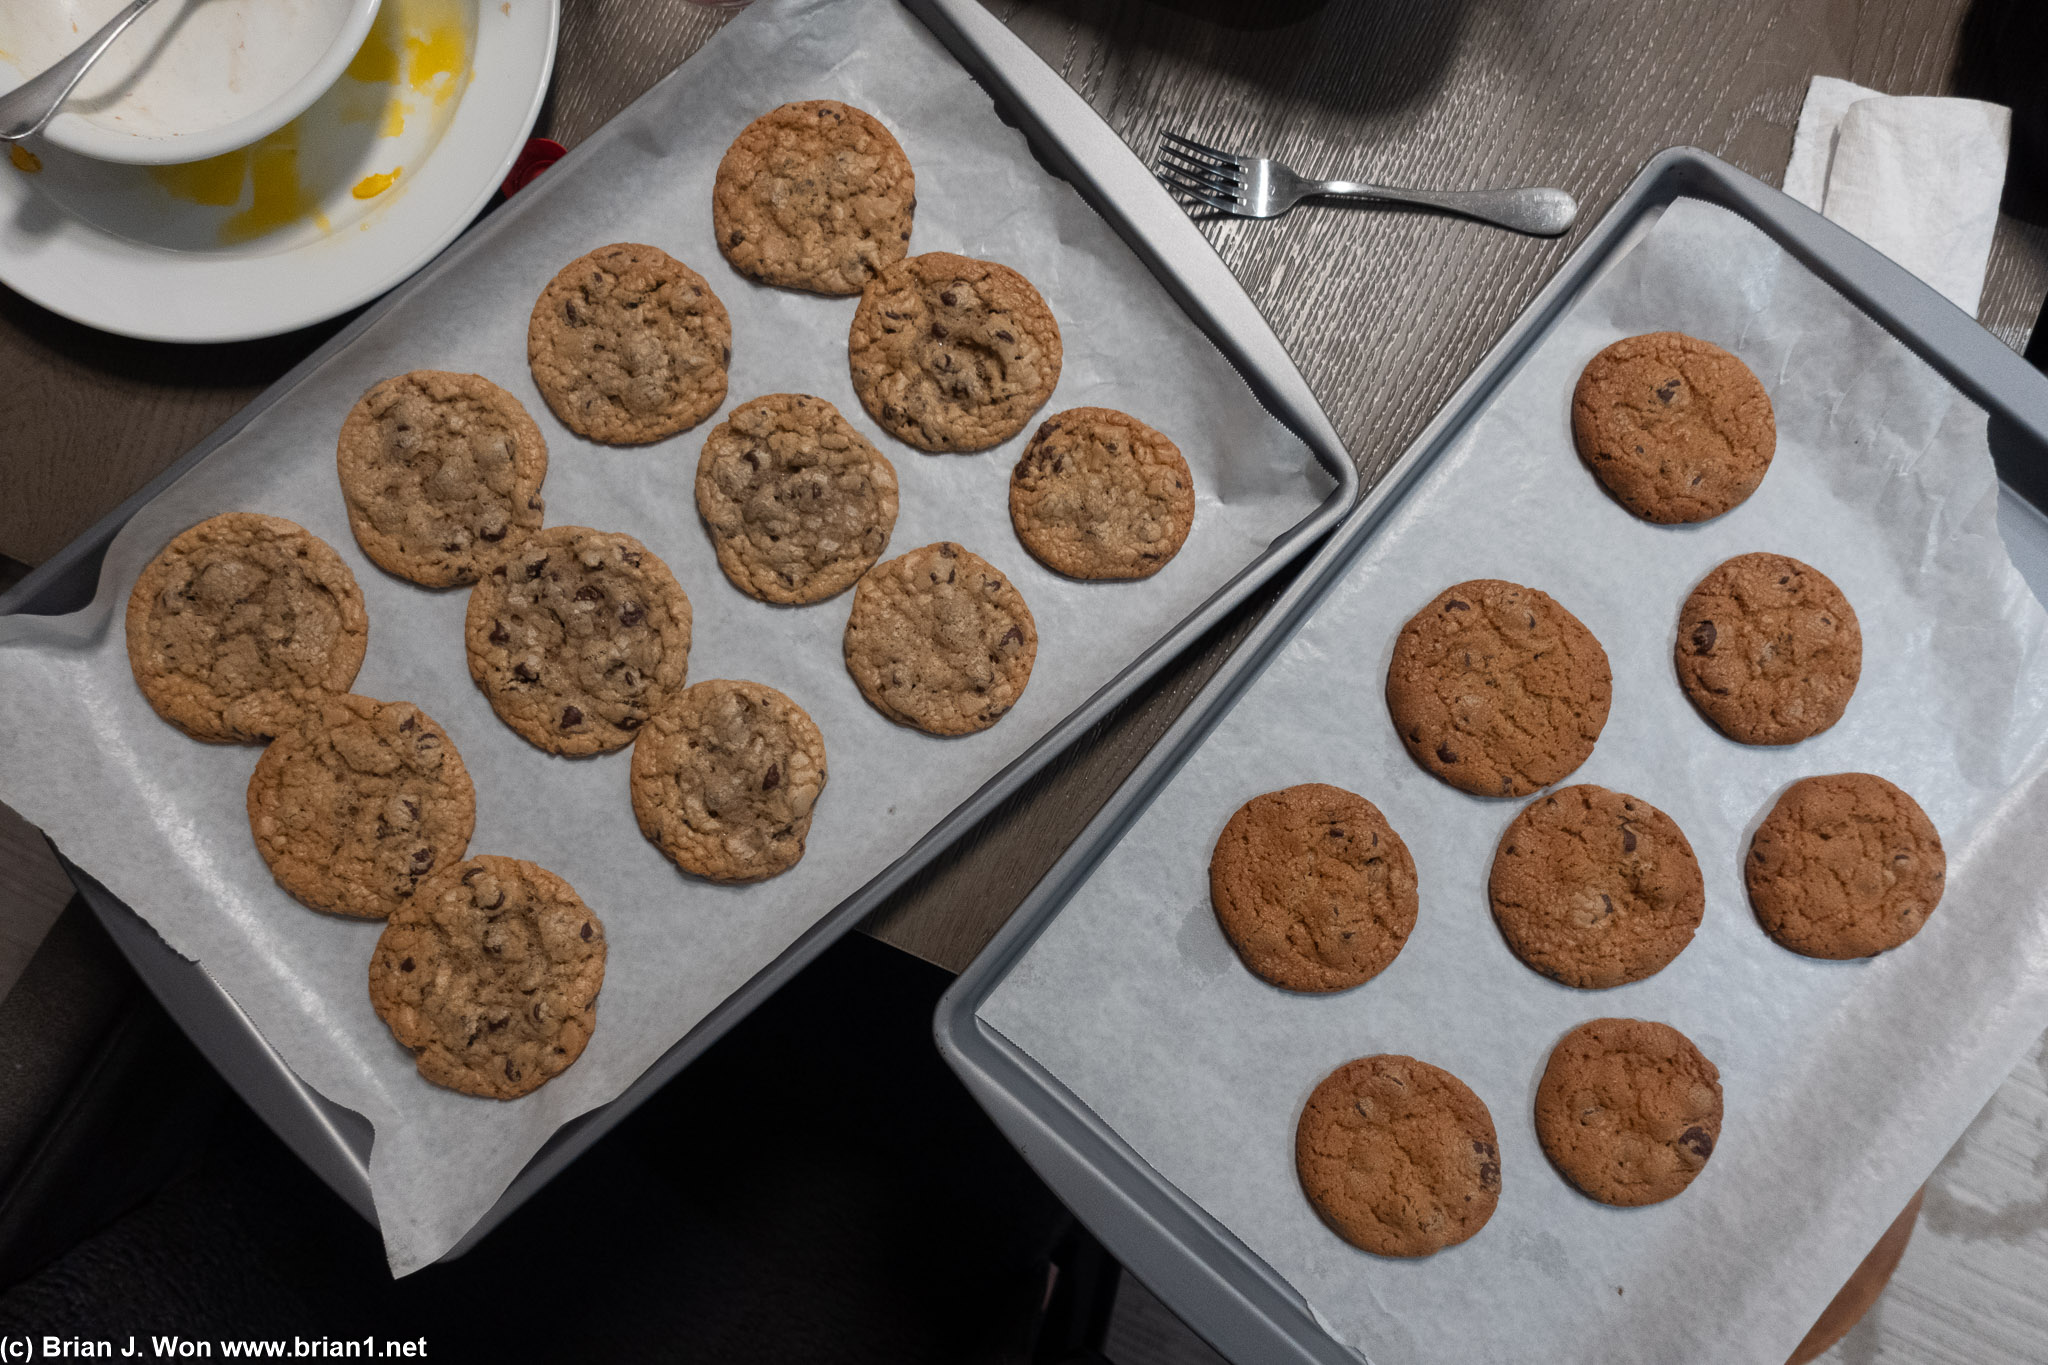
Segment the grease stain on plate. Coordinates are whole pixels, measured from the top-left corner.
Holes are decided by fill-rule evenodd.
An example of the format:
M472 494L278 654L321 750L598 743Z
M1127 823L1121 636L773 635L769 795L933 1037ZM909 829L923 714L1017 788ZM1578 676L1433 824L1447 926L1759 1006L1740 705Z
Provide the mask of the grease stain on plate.
M36 155L18 143L12 143L9 150L9 160L20 171L26 174L33 174L42 171L42 162Z

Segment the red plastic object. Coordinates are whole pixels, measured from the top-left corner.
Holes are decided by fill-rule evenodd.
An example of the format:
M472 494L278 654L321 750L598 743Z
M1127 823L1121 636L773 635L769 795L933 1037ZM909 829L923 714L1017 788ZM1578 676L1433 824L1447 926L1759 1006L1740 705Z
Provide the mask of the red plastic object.
M515 194L563 156L567 151L560 143L548 138L534 137L526 142L501 186L501 193L508 198Z

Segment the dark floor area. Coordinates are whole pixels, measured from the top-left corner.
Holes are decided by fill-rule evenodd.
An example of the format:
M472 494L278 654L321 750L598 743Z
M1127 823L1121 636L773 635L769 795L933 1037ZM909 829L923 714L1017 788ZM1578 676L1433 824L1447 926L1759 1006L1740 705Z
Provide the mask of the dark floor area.
M946 974L856 933L849 935L461 1260L391 1281L376 1233L321 1184L219 1081L144 993L136 996L129 1026L149 1043L109 1065L147 1068L157 1094L174 1085L192 1113L150 1139L167 1180L154 1193L0 1292L0 1333L122 1339L177 1334L190 1338L426 1338L431 1359L947 1362L1029 1361L1047 1287L1047 1258L1072 1222L942 1065L930 1041L930 1020ZM70 1191L115 1189L139 1160L134 1136L150 1119L116 1107L69 1122L62 1152L36 1154L61 1200ZM15 1225L38 1194L9 1188Z

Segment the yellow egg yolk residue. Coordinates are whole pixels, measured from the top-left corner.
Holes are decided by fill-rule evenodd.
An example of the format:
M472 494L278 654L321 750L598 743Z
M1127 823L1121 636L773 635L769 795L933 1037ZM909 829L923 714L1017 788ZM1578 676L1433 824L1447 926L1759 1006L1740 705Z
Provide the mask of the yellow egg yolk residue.
M467 73L470 40L459 0L385 0L371 31L345 73L354 80L367 83L397 83L401 77L401 52L403 56L403 79L415 93L430 95L438 106L458 92ZM386 136L396 135L387 125Z
M382 194L394 184L402 172L403 167L395 167L392 171L385 173L374 173L365 177L352 188L352 196L357 199L370 199Z
M296 119L253 145L203 161L150 168L153 179L176 199L207 206L232 207L241 202L246 184L250 191L248 205L222 222L216 235L223 244L243 243L307 217L326 230L327 220L318 211L318 199L304 188L298 172L299 128Z
M38 172L42 169L42 163L37 156L18 143L10 145L9 159L18 170L31 174Z

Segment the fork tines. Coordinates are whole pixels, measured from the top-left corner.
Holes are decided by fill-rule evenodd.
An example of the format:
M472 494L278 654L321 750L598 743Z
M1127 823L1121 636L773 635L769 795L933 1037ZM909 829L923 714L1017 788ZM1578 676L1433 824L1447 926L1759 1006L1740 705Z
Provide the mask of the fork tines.
M1243 203L1244 184L1240 164L1229 154L1171 132L1162 133L1160 149L1161 165L1156 174L1163 184L1182 196L1223 211L1236 211Z

